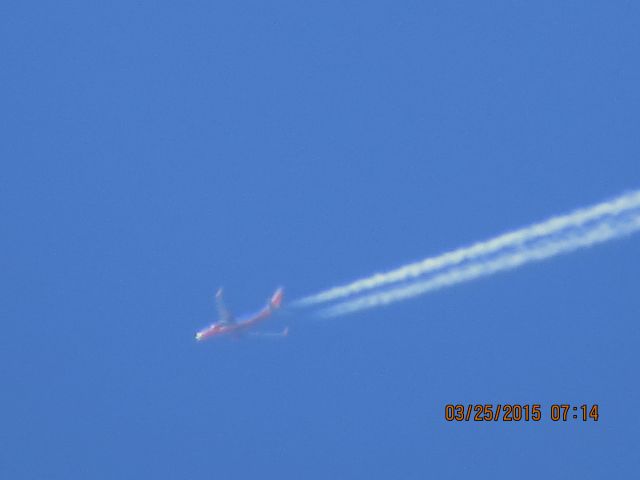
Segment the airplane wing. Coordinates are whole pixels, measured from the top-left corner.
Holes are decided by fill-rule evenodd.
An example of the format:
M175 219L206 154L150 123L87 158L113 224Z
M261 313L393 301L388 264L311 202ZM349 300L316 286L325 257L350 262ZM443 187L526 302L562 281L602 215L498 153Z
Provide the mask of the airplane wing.
M283 337L287 337L289 332L289 328L287 326L283 331L279 332L256 332L252 331L248 332L247 333L252 336L267 337L278 338Z
M232 314L226 307L224 303L223 296L223 291L221 287L216 293L216 305L218 314L219 322L222 323L233 323L234 319Z

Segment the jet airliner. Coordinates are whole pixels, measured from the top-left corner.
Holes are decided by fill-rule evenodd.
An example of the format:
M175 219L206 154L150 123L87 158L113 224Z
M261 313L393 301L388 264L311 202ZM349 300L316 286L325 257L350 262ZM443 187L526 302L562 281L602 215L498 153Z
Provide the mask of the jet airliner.
M216 304L219 318L217 322L197 332L195 337L198 342L215 336L219 336L225 334L240 334L251 330L258 324L271 316L276 310L280 308L283 298L284 292L283 288L278 288L269 300L266 306L256 313L237 320L224 304L222 287L216 292ZM270 336L285 336L289 333L287 327L281 333L270 333L248 332L255 335Z

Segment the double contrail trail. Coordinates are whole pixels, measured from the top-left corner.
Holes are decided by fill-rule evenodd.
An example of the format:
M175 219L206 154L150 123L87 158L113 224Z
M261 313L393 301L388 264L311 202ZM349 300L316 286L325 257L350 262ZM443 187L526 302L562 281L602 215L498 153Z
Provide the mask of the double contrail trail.
M382 273L378 273L298 300L296 306L320 306L329 302L342 302L320 311L322 316L335 316L384 305L499 272L516 268L527 263L538 261L608 241L640 230L640 191L633 191L608 201L498 236L494 238ZM375 289L375 293L365 293Z

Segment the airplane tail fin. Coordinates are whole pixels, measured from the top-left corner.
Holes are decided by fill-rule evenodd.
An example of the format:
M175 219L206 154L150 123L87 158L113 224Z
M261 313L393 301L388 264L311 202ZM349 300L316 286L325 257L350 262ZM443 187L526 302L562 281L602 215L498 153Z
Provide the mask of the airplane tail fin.
M274 310L280 308L283 298L284 293L284 289L281 287L279 288L278 288L269 301L269 307Z

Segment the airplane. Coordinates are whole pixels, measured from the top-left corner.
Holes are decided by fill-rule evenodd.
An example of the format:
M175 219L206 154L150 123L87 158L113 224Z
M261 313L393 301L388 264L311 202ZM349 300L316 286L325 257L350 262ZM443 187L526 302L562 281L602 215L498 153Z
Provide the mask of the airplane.
M257 324L271 316L276 310L280 308L283 299L284 291L282 287L279 287L269 300L266 306L258 312L243 318L236 320L233 315L226 307L224 303L222 288L218 289L215 297L219 320L215 323L197 332L194 338L198 341L202 341L206 339L225 334L239 334L251 329ZM264 336L288 336L288 328L285 328L283 332L277 333L267 333L249 332L250 334Z

